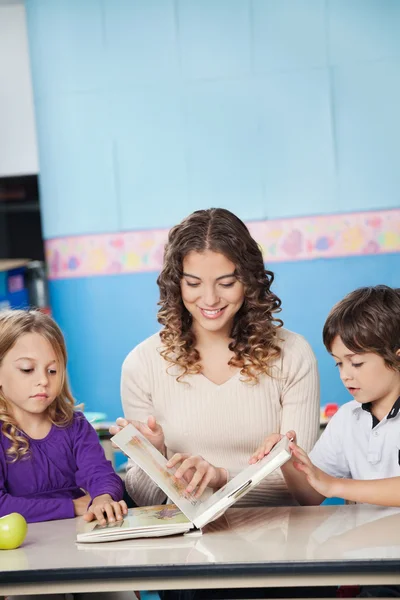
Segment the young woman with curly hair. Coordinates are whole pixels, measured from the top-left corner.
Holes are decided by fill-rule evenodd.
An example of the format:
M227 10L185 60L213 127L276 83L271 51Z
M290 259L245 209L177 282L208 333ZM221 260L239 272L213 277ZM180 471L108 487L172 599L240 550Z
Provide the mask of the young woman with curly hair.
M198 210L170 230L165 250L163 267L158 279L160 294L158 318L162 330L138 345L128 356L123 364L121 387L125 419L118 419L110 433L115 433L130 420L178 469L176 477L184 477L188 484L188 491L195 491L199 497L207 488L217 489L248 465L250 456L266 435L276 431L296 430L303 446L310 450L317 438L319 423L319 384L316 360L308 343L299 335L284 329L282 321L275 316L280 310L281 301L271 290L274 274L265 269L262 253L243 222L226 209ZM125 482L129 493L138 505L161 504L166 496L149 477L130 462ZM274 473L242 500L243 504L288 505L293 502L280 473Z

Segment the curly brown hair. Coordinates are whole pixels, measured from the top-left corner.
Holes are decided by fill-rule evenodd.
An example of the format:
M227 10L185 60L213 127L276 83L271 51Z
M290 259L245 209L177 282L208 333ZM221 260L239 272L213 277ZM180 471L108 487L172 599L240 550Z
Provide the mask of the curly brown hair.
M192 327L191 316L184 305L181 294L181 282L183 275L183 259L192 251L201 253L208 250L222 254L235 265L235 276L244 285L245 299L243 305L235 316L230 336L232 340L228 347L234 354L228 364L239 369L245 381L256 383L260 374L270 374L270 363L279 357L281 352L277 337L277 329L283 325L282 320L274 317L274 313L280 312L281 301L271 290L271 285L274 279L273 273L265 269L262 252L246 226L240 219L228 210L219 207L194 212L170 230L165 249L163 267L157 281L160 291L158 321L163 326L160 337L164 347L160 352L165 360L180 367L182 371L176 379L180 380L187 374L195 374L201 372L200 355L195 347L196 339Z
M70 391L66 375L67 353L64 339L61 330L51 317L41 312L34 310L8 310L0 312L0 368L6 355L21 336L30 333L37 333L45 338L51 345L55 352L59 366L60 379L59 384L59 391L55 399L47 409L47 413L51 423L61 427L67 426L72 422L74 409L74 399ZM11 445L7 452L10 463L29 455L29 441L20 429L12 414L11 408L0 387L0 418L2 434L11 441Z
M400 357L398 353L400 348L400 289L394 289L385 285L380 285L373 287L364 287L357 289L350 293L333 307L328 316L323 329L323 343L330 353L335 338L339 336L346 347L353 352L358 353L372 352L381 356L389 368L400 371Z

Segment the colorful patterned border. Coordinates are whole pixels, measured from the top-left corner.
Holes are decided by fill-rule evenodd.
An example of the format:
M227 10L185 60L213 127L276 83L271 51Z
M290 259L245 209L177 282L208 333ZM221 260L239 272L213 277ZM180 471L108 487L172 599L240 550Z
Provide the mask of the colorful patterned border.
M360 255L394 253L400 252L400 209L368 212L264 221L249 222L248 226L252 234L262 248L266 263L306 260ZM159 271L162 264L163 248L167 237L168 229L161 230L140 231L69 237L53 239L46 242L46 253L50 279L59 279L153 271Z

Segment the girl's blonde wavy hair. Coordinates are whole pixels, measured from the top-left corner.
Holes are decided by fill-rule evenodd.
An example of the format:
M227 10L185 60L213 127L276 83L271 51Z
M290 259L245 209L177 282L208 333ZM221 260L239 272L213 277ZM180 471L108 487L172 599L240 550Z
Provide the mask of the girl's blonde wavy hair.
M38 333L50 343L57 357L59 378L59 391L54 401L47 409L48 416L52 424L62 427L68 426L72 422L74 407L74 400L70 391L66 375L67 353L64 339L61 330L52 318L45 314L35 310L7 310L0 312L0 368L5 357L20 337L29 333ZM7 452L10 463L25 457L29 454L29 442L27 438L20 430L17 423L12 415L12 411L0 387L0 414L1 430L4 436L10 440L11 445Z
M209 250L222 254L234 264L236 277L244 285L245 295L244 303L235 316L231 333L232 341L228 347L234 354L228 364L238 368L245 381L256 383L260 374L270 374L271 362L280 356L281 349L277 342L277 329L283 325L282 320L275 318L274 313L280 312L281 300L270 290L274 277L273 273L265 269L261 250L242 221L227 209L213 208L194 212L170 230L165 249L163 267L157 281L160 291L158 321L164 327L159 336L164 346L160 353L168 362L181 368L178 381L188 374L195 374L201 372L200 355L195 347L196 339L192 329L191 316L183 304L181 293L181 282L183 275L183 260L191 251L202 252Z

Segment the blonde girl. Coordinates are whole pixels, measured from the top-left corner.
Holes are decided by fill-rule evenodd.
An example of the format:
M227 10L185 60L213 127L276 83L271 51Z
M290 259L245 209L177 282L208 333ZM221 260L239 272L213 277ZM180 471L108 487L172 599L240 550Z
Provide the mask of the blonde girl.
M74 400L69 389L66 375L67 353L62 333L52 318L38 311L0 311L0 517L13 512L21 513L28 522L70 518L82 514L87 521L97 518L101 522L120 520L128 510L123 500L123 484L105 457L95 432L82 413L74 410Z

